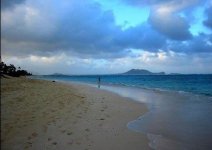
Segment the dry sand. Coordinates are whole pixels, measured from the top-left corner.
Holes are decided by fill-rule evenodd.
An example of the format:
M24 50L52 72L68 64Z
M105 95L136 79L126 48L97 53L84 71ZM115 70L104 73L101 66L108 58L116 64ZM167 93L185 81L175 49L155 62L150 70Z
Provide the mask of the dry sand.
M126 124L130 121L138 117L148 110L144 105L119 96L115 94L97 88L80 85L67 85L56 82L35 80L24 78L13 78L7 79L3 78L1 81L1 146L2 150L22 150L26 149L43 150L127 150L143 150L150 149L148 146L148 141L145 135L131 131L127 128Z

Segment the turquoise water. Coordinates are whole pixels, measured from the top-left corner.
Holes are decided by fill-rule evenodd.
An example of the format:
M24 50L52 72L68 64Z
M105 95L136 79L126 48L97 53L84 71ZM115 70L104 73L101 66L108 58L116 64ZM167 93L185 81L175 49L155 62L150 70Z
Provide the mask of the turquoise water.
M167 90L180 91L189 92L197 94L202 94L210 96L212 96L212 75L100 75L101 79L101 84L110 85L118 85L131 87L146 88L154 89ZM70 81L74 81L97 84L97 78L100 76L94 75L70 76L64 75L48 75L46 76L34 76L37 78L53 80Z

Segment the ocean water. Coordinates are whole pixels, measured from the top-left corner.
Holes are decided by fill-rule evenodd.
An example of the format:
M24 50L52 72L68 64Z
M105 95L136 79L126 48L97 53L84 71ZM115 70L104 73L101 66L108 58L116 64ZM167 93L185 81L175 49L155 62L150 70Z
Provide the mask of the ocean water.
M117 93L122 96L127 97L145 104L148 108L148 112L138 118L130 121L127 126L130 130L146 134L149 140L149 145L152 149L159 150L212 150L212 75L153 75L149 76L139 75L101 75L101 88L109 91ZM34 76L33 78L48 80L53 80L69 82L78 82L85 83L89 85L97 87L97 80L99 76L92 75L86 76L65 76L61 75L59 76Z
M190 92L196 94L201 94L205 95L212 96L212 74L210 75L100 75L101 79L101 84L108 85L116 85L132 87L143 88L162 90L167 90L183 92ZM74 81L87 83L96 84L97 82L97 78L100 76L94 75L84 75L78 76L56 75L47 75L45 76L36 76L33 78L40 78L50 80L51 80Z

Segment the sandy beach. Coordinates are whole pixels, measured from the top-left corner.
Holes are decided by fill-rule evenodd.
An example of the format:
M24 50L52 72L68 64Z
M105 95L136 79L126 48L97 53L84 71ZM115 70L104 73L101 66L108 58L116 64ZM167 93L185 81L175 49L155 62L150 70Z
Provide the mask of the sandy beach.
M113 93L96 88L83 85L77 85L73 84L69 85L61 83L48 81L34 80L21 77L22 78L17 78L1 79L1 146L2 150L19 150L23 149L46 150L108 150L144 150L149 149L146 135L129 130L126 126L128 122L133 120L145 113L147 109L144 104L136 102Z

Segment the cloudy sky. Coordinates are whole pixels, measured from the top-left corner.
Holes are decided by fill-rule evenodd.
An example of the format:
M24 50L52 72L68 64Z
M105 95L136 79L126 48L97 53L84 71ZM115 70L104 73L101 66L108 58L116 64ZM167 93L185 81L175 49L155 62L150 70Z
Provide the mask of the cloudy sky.
M168 73L172 72L187 73L212 73L212 0L35 0L1 0L1 56L3 61L7 63L12 63L30 71L35 74L49 74L53 73L76 74L98 74L117 73L124 72L132 68L147 69L154 72L163 71Z

